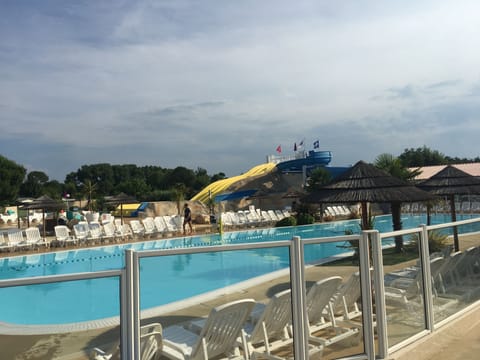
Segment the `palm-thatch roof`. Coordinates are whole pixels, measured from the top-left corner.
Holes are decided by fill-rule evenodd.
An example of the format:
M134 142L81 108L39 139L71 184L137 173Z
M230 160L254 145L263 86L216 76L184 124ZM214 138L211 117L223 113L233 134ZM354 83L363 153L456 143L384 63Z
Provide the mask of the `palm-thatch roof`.
M453 166L449 165L429 179L422 182L417 185L419 188L436 195L457 195L480 194L480 178L471 175Z
M480 194L480 178L471 175L453 166L449 165L429 179L418 184L418 187L432 194L446 196L449 198L451 210L451 218L452 222L456 222L456 213L454 196L457 195ZM455 252L459 250L459 243L457 227L453 227L454 243Z
M318 191L312 193L306 196L303 200L308 202L341 203L350 203L369 202L373 203L396 202L415 202L428 200L434 197L430 194L401 179L394 177L370 164L363 161L359 161L352 167L333 181L323 187Z
M64 204L61 202L53 199L46 195L44 195L34 199L33 201L26 203L22 206L22 208L27 209L43 209L56 210L60 209L64 207Z

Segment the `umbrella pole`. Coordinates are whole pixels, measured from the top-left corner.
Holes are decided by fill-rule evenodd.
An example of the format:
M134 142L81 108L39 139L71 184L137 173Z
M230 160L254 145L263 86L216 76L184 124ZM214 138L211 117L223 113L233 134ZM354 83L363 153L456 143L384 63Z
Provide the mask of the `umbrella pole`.
M17 221L18 229L22 228L21 227L20 218L19 211L19 207L17 204L16 208L17 216Z
M45 239L46 235L46 231L45 216L45 209L42 209L42 213L43 229L43 236Z
M455 202L454 195L450 195L449 197L450 201L451 211L451 218L452 222L456 222L456 215ZM455 252L459 251L459 246L458 231L457 226L454 226L453 228L454 242L454 248Z
M124 203L120 204L121 208L121 223L123 226L123 204Z
M362 230L366 230L369 228L368 213L368 209L367 202L362 202L361 204L362 222Z

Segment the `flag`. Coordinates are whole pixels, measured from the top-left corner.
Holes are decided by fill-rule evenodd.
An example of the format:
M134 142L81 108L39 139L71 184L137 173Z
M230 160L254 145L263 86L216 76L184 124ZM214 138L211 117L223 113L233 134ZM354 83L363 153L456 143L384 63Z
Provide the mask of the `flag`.
M304 144L304 140L303 140L299 143L299 147L302 147Z
M316 140L313 144L314 149L320 148L319 147L319 140Z
M282 152L281 145L279 145L276 149L277 152L280 153Z
M298 144L294 143L294 151L297 151L297 145Z

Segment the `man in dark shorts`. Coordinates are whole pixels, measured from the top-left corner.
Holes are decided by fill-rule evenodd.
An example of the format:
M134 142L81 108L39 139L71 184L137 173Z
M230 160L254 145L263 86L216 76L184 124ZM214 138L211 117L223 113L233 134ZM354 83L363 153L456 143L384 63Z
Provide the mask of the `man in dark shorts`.
M192 217L191 210L188 205L188 203L187 202L184 206L184 212L183 231L185 235L186 233L186 227L187 223L189 225L190 233L192 233L193 232L192 227Z

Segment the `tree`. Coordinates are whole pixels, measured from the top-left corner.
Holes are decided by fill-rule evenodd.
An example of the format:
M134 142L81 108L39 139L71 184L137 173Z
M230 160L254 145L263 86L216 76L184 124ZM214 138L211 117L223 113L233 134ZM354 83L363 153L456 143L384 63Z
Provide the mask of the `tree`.
M326 169L322 167L318 167L311 172L310 176L307 181L307 186L306 191L311 192L318 191L321 187L327 184L332 181L332 176L330 172Z
M96 191L97 185L94 183L89 179L87 179L83 185L83 191L84 193L87 197L87 206L89 211L92 211L93 207L93 195Z
M27 176L25 181L21 187L21 192L22 196L28 197L32 197L36 198L44 194L44 188L45 184L49 181L49 177L44 172L38 171L31 171Z
M405 149L403 153L399 155L398 159L401 161L404 167L419 167L435 165L443 165L448 163L447 158L443 154L438 151L429 149L425 145L416 149L411 148L409 149Z
M180 216L181 212L181 203L185 198L186 188L185 184L181 183L177 183L173 188L174 199L175 199L177 206L178 213Z
M14 203L18 197L21 185L25 177L26 173L26 169L22 166L0 155L0 204L4 205L8 205Z
M400 159L390 154L385 153L381 154L375 159L374 164L377 168L381 169L386 172L393 176L401 179L407 181L412 179L418 175L418 170L411 171L404 165ZM402 229L401 216L401 202L391 202L392 222L394 232ZM395 239L395 248L397 252L401 252L403 249L403 237L398 235Z

